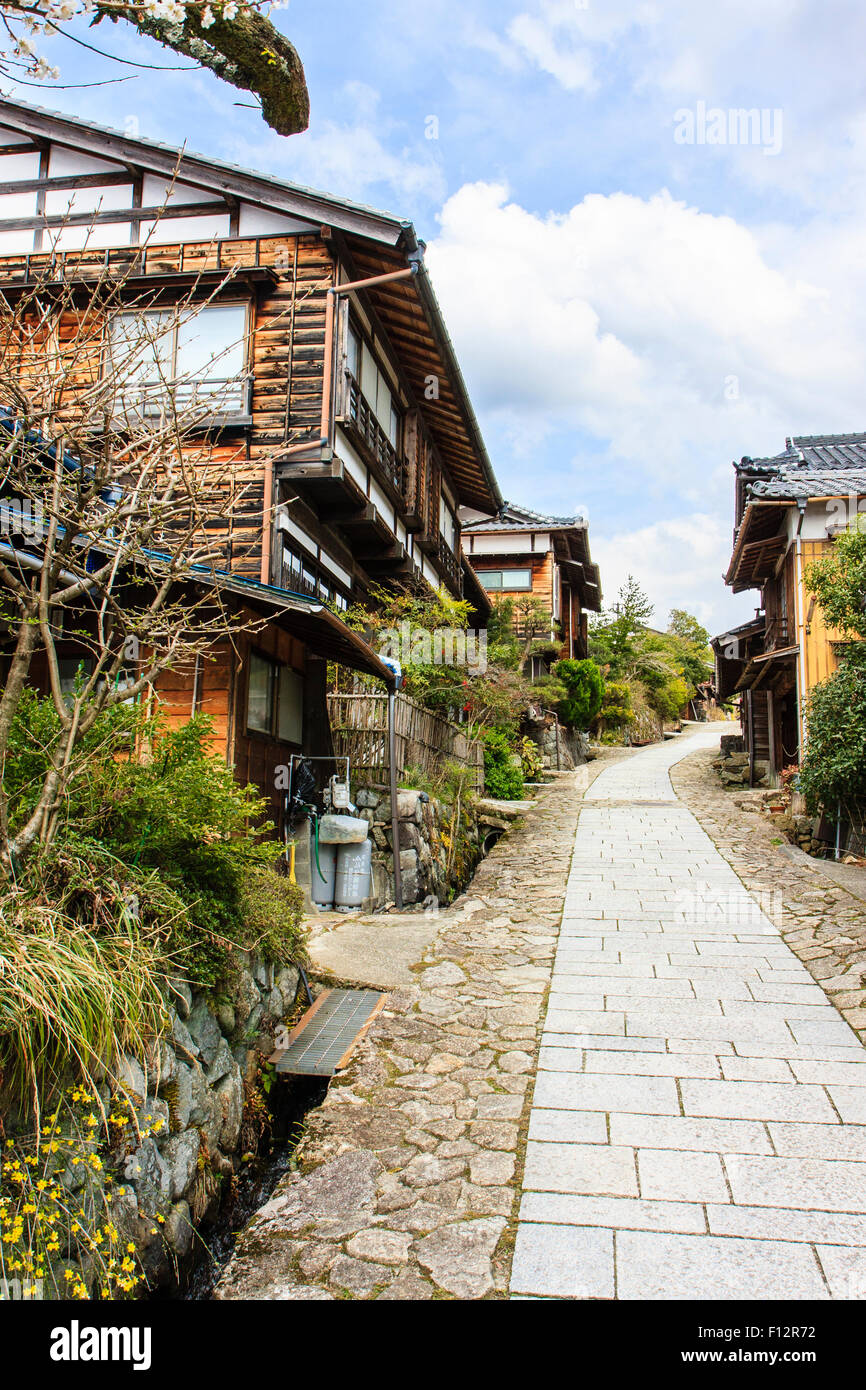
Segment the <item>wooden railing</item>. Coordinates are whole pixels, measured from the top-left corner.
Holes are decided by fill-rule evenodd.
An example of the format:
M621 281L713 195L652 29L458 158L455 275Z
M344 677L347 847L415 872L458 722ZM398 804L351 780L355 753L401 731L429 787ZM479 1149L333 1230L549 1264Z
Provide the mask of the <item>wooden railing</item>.
M429 775L441 771L444 761L453 760L471 769L473 789L480 795L484 789L484 763L481 743L468 737L464 729L424 708L407 696L399 694L395 701L397 772L401 778L408 768L416 768ZM333 694L328 696L328 706L335 756L350 758L353 779L382 781L389 767L388 716L388 698L385 694Z
M188 410L190 424L198 417L237 417L250 418L253 377L248 373L241 373L231 378L202 377L197 379L163 380L138 380L119 389L114 404L114 415L121 417L126 415L138 418L159 416L171 411Z
M790 644L789 624L786 616L778 616L769 620L766 625L764 635L764 650L768 652L787 648Z
M438 558L440 571L444 572L444 576L456 594L462 595L463 589L463 572L459 554L455 554L443 536L439 535Z
M403 461L381 425L354 377L347 371L346 415L365 444L383 474L397 490L401 497L405 498L405 469Z
M262 237L239 237L201 242L179 242L169 245L156 244L139 246L30 252L4 257L0 266L0 278L4 281L64 281L72 279L109 277L136 278L169 273L184 274L212 271L229 273L234 269L273 269L277 252L266 242L267 254L263 255Z

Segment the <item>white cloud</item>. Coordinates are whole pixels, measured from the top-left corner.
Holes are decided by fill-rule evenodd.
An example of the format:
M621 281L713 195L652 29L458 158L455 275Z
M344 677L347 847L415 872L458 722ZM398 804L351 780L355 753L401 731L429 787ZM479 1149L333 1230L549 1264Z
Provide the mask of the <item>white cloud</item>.
M730 558L731 530L718 517L702 511L674 519L664 520L636 529L617 529L614 517L600 517L590 535L593 559L600 566L605 606L610 608L628 574L634 574L654 605L653 625L665 629L673 607L686 607L713 634L746 620L754 611L756 599L750 593L731 598L723 588L722 577Z
M415 147L400 144L400 132L380 111L380 94L365 83L351 81L340 92L340 104L352 108L352 118L343 122L319 118L308 131L286 140L268 131L255 146L238 142L231 157L238 162L325 191L336 191L342 197L381 205L385 201L397 211L426 198L439 205L446 195L445 177L436 156L434 142L424 142L422 126Z
M529 439L553 427L576 426L610 442L611 454L631 461L651 478L693 485L696 457L724 462L744 437L754 450L779 447L793 420L839 396L841 383L859 391L860 353L853 354L844 323L831 318L829 289L769 263L756 236L730 218L703 214L663 192L646 200L623 194L589 195L567 213L539 216L510 201L502 184L467 184L444 205L440 230L427 255L447 319L481 407L516 423ZM815 337L824 345L816 362Z
M728 217L705 214L663 192L644 199L625 194L589 195L564 214L538 215L509 200L504 184L468 184L447 201L427 259L481 418L527 460L542 460L545 506L566 513L574 496L593 486L593 549L600 533L614 578L602 571L608 593L627 569L656 585L659 607L708 605L720 628L731 622L720 578L730 554L732 503L731 457L780 451L788 434L863 428L865 272L852 276L858 245L853 227L827 223L794 232L776 227L764 237ZM598 440L586 462L579 448L560 447L571 432ZM644 530L629 529L632 517L676 515ZM598 477L606 478L605 507L598 505Z
M593 72L593 61L589 50L585 47L562 42L562 33L557 31L557 26L545 23L544 19L524 13L517 16L508 27L508 36L537 66L554 77L568 91L578 90L593 91L597 85Z

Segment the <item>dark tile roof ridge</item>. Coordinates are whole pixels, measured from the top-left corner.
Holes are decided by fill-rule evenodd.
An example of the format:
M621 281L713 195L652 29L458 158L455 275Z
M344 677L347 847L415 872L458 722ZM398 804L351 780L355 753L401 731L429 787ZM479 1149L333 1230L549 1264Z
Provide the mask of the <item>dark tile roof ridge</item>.
M463 527L464 531L474 530L527 529L533 526L560 527L587 527L585 518L578 516L567 516L547 515L535 512L531 509L506 501L497 516L483 519L475 522L468 523Z

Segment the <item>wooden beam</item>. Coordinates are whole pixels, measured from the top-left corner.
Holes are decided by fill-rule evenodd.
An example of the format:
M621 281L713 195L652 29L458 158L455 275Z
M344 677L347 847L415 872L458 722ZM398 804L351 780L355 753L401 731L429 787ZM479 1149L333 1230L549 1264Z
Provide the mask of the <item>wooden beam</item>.
M206 215L227 216L227 209L223 201L215 199L204 203L170 205L166 207L128 208L98 212L49 215L10 219L0 219L0 231L41 230L50 227L85 226L124 222L160 221Z
M62 191L82 188L107 187L131 184L134 180L129 173L94 173L56 177L40 177L31 179L0 182L0 195L45 191Z
M0 156L27 153L34 153L40 151L44 148L44 142L38 141L25 141L18 143L9 143L0 145Z
M37 219L34 225L34 251L39 252L42 248L44 224L39 218L44 218L45 200L45 193L44 189L37 194L36 207ZM39 174L40 180L47 181L50 157L50 147L46 142L40 151Z

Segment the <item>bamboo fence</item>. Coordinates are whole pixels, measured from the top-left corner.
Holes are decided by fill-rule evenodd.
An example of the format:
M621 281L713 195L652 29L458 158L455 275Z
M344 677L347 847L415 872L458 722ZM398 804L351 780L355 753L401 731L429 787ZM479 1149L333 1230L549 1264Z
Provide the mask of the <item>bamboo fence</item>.
M417 768L430 775L435 775L445 761L452 760L471 769L474 790L481 795L484 790L483 750L480 741L469 738L463 728L426 709L403 693L395 697L395 716L397 773L401 778L408 768ZM389 769L388 734L388 697L384 694L332 694L328 696L328 706L335 756L350 758L353 778L381 780Z

